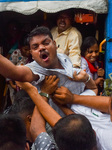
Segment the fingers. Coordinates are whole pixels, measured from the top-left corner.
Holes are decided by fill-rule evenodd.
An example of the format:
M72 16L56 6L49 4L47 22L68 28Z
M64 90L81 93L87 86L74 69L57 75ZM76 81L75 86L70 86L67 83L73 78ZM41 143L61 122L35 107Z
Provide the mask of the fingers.
M59 80L60 79L55 76L57 75L53 75L53 77L51 74L50 76L46 76L45 79L47 81L50 83L54 83L53 82L56 84L58 84Z
M74 70L73 76L74 80L77 75L77 72L75 71Z
M68 89L65 87L61 86L61 87L56 89L55 94L59 94L66 93L64 92Z
M55 97L53 100L54 103L58 105L64 105L65 104L64 101L63 101L60 99Z
M104 76L104 71L105 73L104 69L100 68L99 68L97 72L98 74L98 76Z

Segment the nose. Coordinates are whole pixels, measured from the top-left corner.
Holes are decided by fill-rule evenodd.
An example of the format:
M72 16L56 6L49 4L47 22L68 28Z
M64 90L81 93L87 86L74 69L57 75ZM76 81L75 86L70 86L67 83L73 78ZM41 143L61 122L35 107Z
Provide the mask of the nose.
M45 46L42 44L40 44L39 47L39 51L41 51L45 49Z
M93 52L92 55L94 57L96 57L96 52Z

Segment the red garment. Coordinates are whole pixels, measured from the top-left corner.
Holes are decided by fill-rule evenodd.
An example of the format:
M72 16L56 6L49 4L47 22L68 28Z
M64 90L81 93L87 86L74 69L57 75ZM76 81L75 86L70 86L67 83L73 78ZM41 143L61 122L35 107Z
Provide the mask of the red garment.
M96 72L97 72L98 69L91 63L84 57L85 60L87 61L88 65L89 68L91 73L94 74Z

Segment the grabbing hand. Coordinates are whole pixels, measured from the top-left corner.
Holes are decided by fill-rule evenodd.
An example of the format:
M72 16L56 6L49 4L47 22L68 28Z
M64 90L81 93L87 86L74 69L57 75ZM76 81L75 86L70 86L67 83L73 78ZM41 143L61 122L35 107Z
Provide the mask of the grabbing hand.
M97 72L98 76L103 77L104 75L104 69L100 68L97 70Z
M95 81L96 85L100 85L98 86L103 87L104 80L101 76L99 79L98 77Z
M44 81L43 82L41 87L41 91L48 94L52 94L58 87L59 78L57 78L54 74L53 76L49 75L51 76L46 76Z
M31 84L32 83L26 82L22 82L16 81L16 85L21 89L25 90L27 92L29 89L30 91L33 86L36 90L38 89Z
M74 81L85 82L88 80L89 75L83 70L82 69L78 75L76 72L77 71L74 71L73 78Z
M74 94L73 94L65 87L62 86L56 90L54 96L53 94L53 98L54 102L56 102L62 105L67 104L68 104L72 103L74 98Z

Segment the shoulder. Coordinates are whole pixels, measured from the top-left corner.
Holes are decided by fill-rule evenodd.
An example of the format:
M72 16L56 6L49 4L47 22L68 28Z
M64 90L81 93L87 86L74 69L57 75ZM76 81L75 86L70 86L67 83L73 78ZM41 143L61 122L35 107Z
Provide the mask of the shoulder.
M57 32L57 27L56 26L51 29L51 33Z
M87 64L87 62L85 58L81 57L81 63L83 63Z
M71 34L73 32L79 34L81 34L79 30L75 27L71 27L70 30Z
M32 61L32 62L26 64L25 66L29 67L30 68L34 68L39 65L38 64L36 61Z
M82 36L80 32L77 28L73 27L72 27L69 29L68 36L73 38L73 37L77 38L75 37L80 38L82 39Z
M88 69L89 69L88 64L85 58L81 57L81 67L82 69L86 69L86 73Z
M70 59L66 54L58 53L57 54L58 58L61 59L66 59L70 61Z

